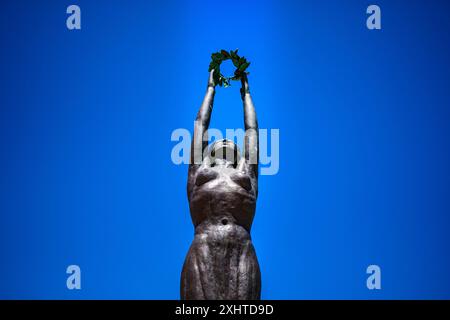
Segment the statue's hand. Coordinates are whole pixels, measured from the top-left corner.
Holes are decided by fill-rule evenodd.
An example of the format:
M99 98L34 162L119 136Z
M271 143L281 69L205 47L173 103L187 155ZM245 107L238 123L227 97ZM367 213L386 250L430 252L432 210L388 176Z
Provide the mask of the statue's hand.
M213 77L214 71L214 70L213 68L210 72L208 82L208 88L210 87L215 88L216 84L214 81L214 75Z
M240 90L241 96L243 100L245 96L245 94L250 93L248 81L247 75L245 73L241 78L241 82L242 86Z

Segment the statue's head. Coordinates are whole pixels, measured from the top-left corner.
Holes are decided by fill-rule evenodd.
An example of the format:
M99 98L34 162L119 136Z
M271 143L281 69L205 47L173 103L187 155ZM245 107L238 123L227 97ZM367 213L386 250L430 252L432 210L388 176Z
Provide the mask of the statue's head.
M220 139L222 140L217 140L213 143L209 149L209 156L211 161L211 165L215 166L236 167L240 159L240 153L239 148L233 141L226 139Z

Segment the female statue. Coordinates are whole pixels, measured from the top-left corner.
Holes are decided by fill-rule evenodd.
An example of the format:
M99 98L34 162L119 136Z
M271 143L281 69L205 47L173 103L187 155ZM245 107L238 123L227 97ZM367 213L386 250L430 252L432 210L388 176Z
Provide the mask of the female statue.
M250 95L247 76L242 77L241 97L243 101L245 130L244 151L242 155L234 142L225 139L216 141L208 148L207 130L209 126L216 86L212 70L209 77L207 91L195 122L194 135L191 146L191 158L188 175L187 191L191 215L195 230L195 236L184 263L181 278L181 299L260 299L261 279L259 266L250 235L250 231L255 212L258 189L258 126L254 106Z

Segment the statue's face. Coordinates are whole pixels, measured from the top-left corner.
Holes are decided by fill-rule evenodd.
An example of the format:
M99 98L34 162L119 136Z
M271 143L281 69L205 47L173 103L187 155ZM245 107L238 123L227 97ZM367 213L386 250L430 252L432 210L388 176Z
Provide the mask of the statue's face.
M225 140L219 140L215 142L211 148L210 157L214 166L236 167L239 160L240 152L239 154L239 149L235 143L229 140L223 139Z

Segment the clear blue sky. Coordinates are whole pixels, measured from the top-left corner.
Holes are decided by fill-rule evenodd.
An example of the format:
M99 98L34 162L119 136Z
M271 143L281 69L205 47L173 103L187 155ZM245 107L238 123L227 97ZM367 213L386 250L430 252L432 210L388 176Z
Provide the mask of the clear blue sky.
M0 298L107 298L179 299L179 274L193 235L186 193L187 166L175 166L170 160L172 131L177 128L191 128L205 90L211 52L236 48L251 61L250 82L261 128L280 129L280 170L277 175L260 177L258 204L252 234L261 267L263 299L309 299L450 298L449 222L449 124L449 1L376 1L382 11L382 31L369 31L365 26L367 2L363 1L99 1L7 1L0 12L0 137L1 141L0 244ZM218 88L211 126L221 129L243 127L238 84L228 89ZM82 9L82 30L69 32L66 27L66 7L74 2ZM366 266L377 263L382 269L382 291L369 291L366 287ZM66 266L77 263L82 269L82 291L66 290Z

